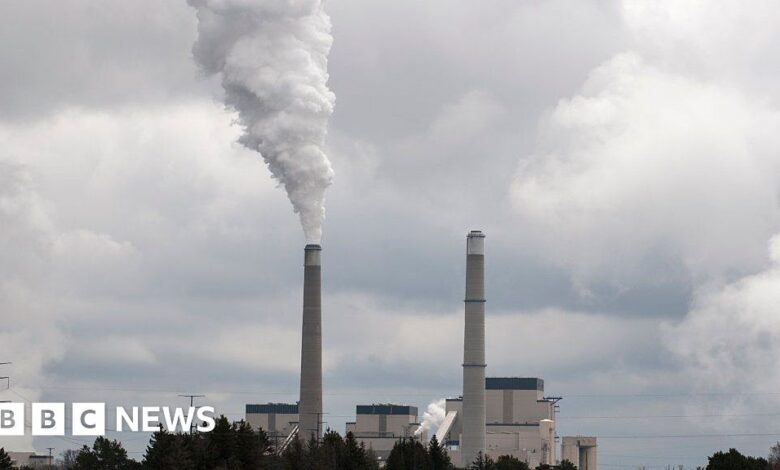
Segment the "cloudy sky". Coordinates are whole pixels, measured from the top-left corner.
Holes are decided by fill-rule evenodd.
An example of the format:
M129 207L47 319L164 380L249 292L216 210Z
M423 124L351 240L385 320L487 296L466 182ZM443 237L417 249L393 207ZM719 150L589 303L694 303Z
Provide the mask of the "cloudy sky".
M761 456L780 438L780 375L780 204L780 5L771 1L496 1L328 0L334 40L329 60L330 86L337 98L325 144L336 176L327 193L323 238L326 421L340 432L358 404L387 401L424 405L460 393L465 233L477 227L488 235L488 375L540 376L549 394L562 395L559 434L599 435L601 465L606 468L702 463L708 454L730 446ZM0 399L185 405L179 393L204 393L218 411L238 420L246 403L297 399L303 232L287 198L259 156L241 145L236 112L225 108L219 78L205 73L192 57L198 23L194 9L183 0L5 0L0 7L0 361L13 361L0 372L11 377L11 390L0 392ZM13 448L77 447L89 439L69 438L1 442ZM137 458L147 436L121 436Z

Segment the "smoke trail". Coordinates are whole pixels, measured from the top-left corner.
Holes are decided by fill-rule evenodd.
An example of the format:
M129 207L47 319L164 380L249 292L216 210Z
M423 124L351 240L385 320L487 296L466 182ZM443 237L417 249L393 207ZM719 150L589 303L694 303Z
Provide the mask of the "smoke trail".
M777 314L777 308L780 303L780 234L776 234L769 242L769 256L772 264L759 272L739 279L716 289L701 289L694 297L691 309L683 320L675 325L665 325L664 342L680 361L686 378L700 390L724 392L721 405L740 412L752 404L751 394L773 394L780 386L780 373L776 366L776 359L780 353L780 318Z
M425 431L429 433L429 439L431 433L436 431L445 419L445 399L439 399L429 404L426 410L423 414L423 419L421 425L418 429L415 434L418 435Z
M335 96L328 88L327 58L332 42L330 19L324 11L321 0L188 0L189 4L197 9L198 25L198 38L193 48L193 54L206 73L220 76L227 106L235 109L245 130L239 142L262 155L272 174L286 189L288 196L300 218L308 242L318 243L321 237L324 191L332 182L333 172L323 148L328 119L334 109Z

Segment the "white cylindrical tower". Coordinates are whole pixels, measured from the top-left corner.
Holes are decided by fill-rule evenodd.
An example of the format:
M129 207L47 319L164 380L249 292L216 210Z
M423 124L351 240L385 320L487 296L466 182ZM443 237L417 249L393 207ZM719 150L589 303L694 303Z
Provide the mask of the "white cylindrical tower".
M471 231L467 237L467 251L465 303L465 322L463 376L463 410L461 451L463 467L468 467L476 460L480 452L485 453L486 426L485 393L485 301L484 264L484 245L485 235L480 231Z
M322 403L322 349L321 286L321 245L310 244L305 247L303 305L302 342L299 414L299 437L308 440L314 437L318 439L321 435Z

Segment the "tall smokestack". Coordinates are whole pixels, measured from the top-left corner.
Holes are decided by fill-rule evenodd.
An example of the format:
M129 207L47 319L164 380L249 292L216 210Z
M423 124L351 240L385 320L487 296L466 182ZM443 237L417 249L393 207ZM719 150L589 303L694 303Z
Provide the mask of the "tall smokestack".
M310 244L305 247L305 255L303 303L302 342L299 414L299 436L307 440L312 437L319 438L321 434L320 425L322 414L322 363L321 300L321 246L316 244Z
M464 346L463 379L463 421L461 451L462 459L462 466L467 467L475 460L480 452L485 453L486 414L485 407L485 302L484 263L484 243L485 235L480 231L471 231L467 237L467 255L465 301L465 323Z

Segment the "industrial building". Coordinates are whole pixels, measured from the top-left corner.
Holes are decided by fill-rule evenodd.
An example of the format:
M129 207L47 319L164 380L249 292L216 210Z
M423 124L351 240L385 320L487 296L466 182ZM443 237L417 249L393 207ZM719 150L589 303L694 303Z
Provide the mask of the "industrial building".
M544 380L536 378L506 377L490 377L485 379L484 386L486 420L485 425L485 448L478 450L494 459L502 455L511 455L528 463L533 469L540 464L556 464L555 422L554 418L556 397L544 397ZM471 458L466 459L462 451L463 426L462 413L464 398L446 399L446 412L444 421L436 433L436 437L446 445L453 461L456 465L474 462Z
M418 432L421 425L418 419L418 408L414 406L393 404L373 404L371 405L357 405L356 410L356 421L346 422L346 432L352 432L358 441L362 442L382 460L386 459L396 442L403 438L416 438L427 444L427 433L423 431ZM299 408L298 404L276 403L266 404L246 404L245 421L256 429L263 429L277 448L282 448L298 433L299 415Z
M53 460L52 456L46 455L39 455L32 452L13 452L9 451L7 453L11 460L11 465L16 468L51 468Z
M572 436L562 438L562 458L571 462L580 470L597 470L597 442L596 437Z
M246 407L245 421L255 429L263 429L268 435L272 442L278 444L283 441L297 429L299 421L299 404L273 403L267 404L247 404Z
M507 377L489 377L485 379L486 415L485 454L496 460L500 455L511 455L527 463L532 469L541 464L553 465L565 459L575 464L579 470L597 470L597 439L593 437L577 436L561 438L560 458L556 452L555 406L560 397L544 397L544 380L537 378ZM421 427L418 417L418 408L414 406L393 404L356 405L356 420L346 423L346 432L350 432L381 460L386 460L395 443L402 438L415 438L426 444L430 437ZM246 420L253 428L265 430L278 449L296 435L298 427L298 405L284 403L246 404ZM454 464L464 466L461 448L463 398L448 398L445 403L445 418L434 435L447 449Z
M436 432L437 439L446 446L455 466L468 466L480 453L495 459L503 455L510 455L526 462L532 469L541 464L554 465L566 458L582 470L597 470L597 441L595 437L563 437L560 458L556 452L557 441L555 416L556 404L561 398L544 396L544 380L539 378L517 377L486 377L485 336L485 235L480 231L470 231L466 238L466 271L464 321L463 390L459 398L446 399L444 420ZM307 244L305 254L300 399L298 404L272 403L246 406L246 421L254 427L264 429L277 444L277 449L284 449L296 436L307 439L322 436L322 331L321 308L321 246ZM357 405L355 421L346 423L346 431L351 432L381 459L386 459L396 442L403 438L415 438L427 442L428 438L418 419L418 410L415 406L392 404Z
M357 405L356 410L356 421L346 423L346 433L352 432L356 439L362 442L377 455L378 459L385 460L398 440L404 438L413 438L420 439L423 443L427 443L427 434L423 430L418 434L420 427L417 407L405 405L385 404L374 404L372 405Z

